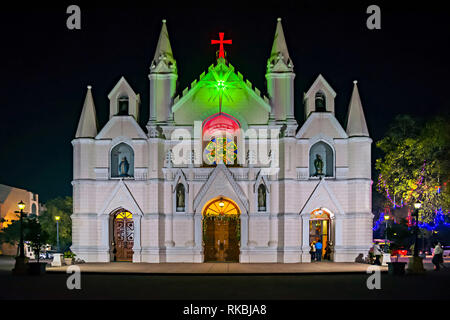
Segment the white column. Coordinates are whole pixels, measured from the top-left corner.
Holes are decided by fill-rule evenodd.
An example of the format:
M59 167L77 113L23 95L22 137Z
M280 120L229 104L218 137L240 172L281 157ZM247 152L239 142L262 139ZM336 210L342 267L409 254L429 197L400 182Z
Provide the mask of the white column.
M242 214L240 215L241 223L241 249L247 249L248 247L248 235L249 231L248 222L248 215L246 214Z
M203 243L202 236L202 231L203 233L202 226L202 215L198 213L194 214L194 234L195 248L198 249L202 249L202 241Z
M141 218L143 218L139 215L133 215L134 229L134 234L133 255L133 262L142 262L141 255L142 250L141 245Z
M164 218L165 222L166 237L165 238L165 245L168 247L174 247L175 244L173 240L173 216L172 214L168 215L166 214Z

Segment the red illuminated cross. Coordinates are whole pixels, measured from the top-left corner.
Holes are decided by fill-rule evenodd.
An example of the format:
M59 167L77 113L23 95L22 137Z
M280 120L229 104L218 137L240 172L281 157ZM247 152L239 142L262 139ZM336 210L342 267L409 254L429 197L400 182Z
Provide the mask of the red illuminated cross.
M217 58L225 58L223 44L232 44L232 40L224 40L224 33L219 33L219 36L220 40L211 40L211 44L220 44L219 53L219 57Z

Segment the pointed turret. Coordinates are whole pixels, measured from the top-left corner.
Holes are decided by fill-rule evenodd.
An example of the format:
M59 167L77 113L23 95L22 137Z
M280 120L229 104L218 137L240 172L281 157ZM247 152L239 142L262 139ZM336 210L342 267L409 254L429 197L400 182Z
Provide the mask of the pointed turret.
M98 130L98 125L95 108L93 99L91 91L92 86L87 86L88 90L86 96L83 107L76 134L75 138L93 138L97 136Z
M173 115L171 110L175 93L177 81L177 71L176 62L173 56L166 25L166 20L162 20L162 27L154 57L154 58L151 64L149 77L150 83L150 118L146 128L151 132L155 132L155 125L167 125L173 121Z
M271 121L275 121L275 123L283 124L287 122L289 128L295 128L292 130L288 130L285 132L294 132L297 125L294 115L294 81L295 75L293 67L294 67L289 55L285 38L281 22L281 18L278 18L274 40L270 56L267 63L267 70L266 74L267 86L267 90L272 108L270 116Z
M267 72L293 72L293 64L290 58L282 26L281 22L281 18L277 18L277 25L273 44L270 56L268 60L267 68Z
M369 137L368 129L366 123L362 105L359 94L356 80L352 83L354 83L353 91L350 102L349 106L347 122L347 127L346 131L349 137L356 136L365 136Z
M154 57L151 64L150 71L152 73L177 73L176 61L173 56L166 24L166 19L162 20L163 23L155 53Z

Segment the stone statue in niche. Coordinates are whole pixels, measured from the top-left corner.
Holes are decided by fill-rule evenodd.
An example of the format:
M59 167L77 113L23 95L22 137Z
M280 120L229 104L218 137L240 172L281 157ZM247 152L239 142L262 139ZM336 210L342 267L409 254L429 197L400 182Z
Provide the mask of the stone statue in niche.
M316 154L316 159L314 160L314 164L316 172L315 171L315 176L319 176L324 174L323 172L323 168L324 164L322 159L320 155L318 154Z
M180 185L177 189L176 200L176 205L177 209L184 209L185 205L185 199L184 188L181 186Z
M119 176L122 177L128 177L129 166L130 166L128 161L126 157L123 157L122 160L119 165Z
M260 186L258 189L258 208L261 209L265 210L266 204L266 194L264 188L265 187Z

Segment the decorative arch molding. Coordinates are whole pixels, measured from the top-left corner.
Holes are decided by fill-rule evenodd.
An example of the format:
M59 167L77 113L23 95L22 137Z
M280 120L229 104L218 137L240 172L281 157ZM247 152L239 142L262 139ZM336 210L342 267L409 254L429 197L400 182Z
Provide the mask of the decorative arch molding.
M309 149L315 144L322 141L323 142L327 143L333 150L334 153L335 151L334 145L335 145L334 139L328 136L321 134L319 134L314 136L309 139Z
M128 144L129 146L133 148L133 141L131 138L124 136L120 136L113 138L111 141L109 149L109 151L110 153L112 149L119 144L122 143Z
M184 173L181 169L178 169L174 178L172 185L172 193L175 193L177 185L180 183L184 185L186 193L189 193L189 185L187 181L186 177Z
M248 214L249 210L249 202L245 194L242 189L237 183L234 179L229 169L223 164L218 164L211 173L206 183L202 187L197 195L194 200L194 213L200 213L206 202L209 201L211 197L206 197L208 191L212 190L213 184L215 182L223 184L221 188L215 188L217 192L214 197L221 196L229 198L236 202L241 209L241 214ZM217 181L218 175L222 172L226 179L226 181ZM228 182L229 187L231 188L227 188L226 183Z
M267 193L270 193L270 188L271 182L268 178L267 176L262 174L261 170L260 170L257 175L255 182L255 183L253 186L253 191L256 193L260 184L263 183L266 188Z
M314 147L321 143L325 144L325 148L328 146L331 150L331 156L330 160L327 156L326 148L325 151L325 157L323 160L325 164L325 177L336 177L336 151L334 145L334 141L327 137L322 135L318 135L310 140L308 151L308 172L310 177L312 177L313 168L311 166L315 159L311 159L312 155L311 152ZM331 166L331 172L328 171L328 166Z

